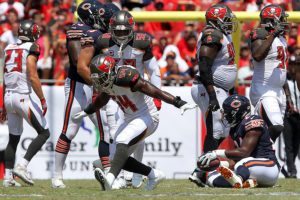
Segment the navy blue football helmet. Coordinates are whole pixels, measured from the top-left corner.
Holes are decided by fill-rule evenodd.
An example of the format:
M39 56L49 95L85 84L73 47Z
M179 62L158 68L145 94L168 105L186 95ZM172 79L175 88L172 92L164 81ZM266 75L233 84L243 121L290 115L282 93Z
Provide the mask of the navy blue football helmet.
M225 119L227 120L231 127L235 127L237 125L243 120L246 115L250 114L251 110L250 101L246 97L238 95L232 95L225 99L225 100L223 103L223 110Z
M119 11L121 10L114 4L112 3L108 3L104 5L105 9L105 12L103 16L104 23L103 27L103 31L108 32L109 28L110 19L113 15Z
M105 12L105 6L99 2L95 0L86 0L79 4L79 5L77 8L78 17L80 21L89 26L94 28L95 29L100 29L101 31L105 25L104 20Z

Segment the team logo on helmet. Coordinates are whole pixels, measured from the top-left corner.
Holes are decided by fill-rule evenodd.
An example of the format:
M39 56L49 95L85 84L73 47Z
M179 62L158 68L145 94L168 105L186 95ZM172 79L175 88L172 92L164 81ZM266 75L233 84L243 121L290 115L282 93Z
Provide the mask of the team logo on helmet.
M87 10L91 8L91 4L89 3L85 3L82 5L82 9Z
M105 9L104 8L100 8L99 11L99 15L101 16L105 14Z
M241 106L241 102L238 100L234 100L233 102L232 100L231 107L235 108L235 109L240 107Z
M98 69L102 71L102 72L109 73L111 69L115 66L115 61L112 57L108 56L106 56L103 62L99 67L98 65Z

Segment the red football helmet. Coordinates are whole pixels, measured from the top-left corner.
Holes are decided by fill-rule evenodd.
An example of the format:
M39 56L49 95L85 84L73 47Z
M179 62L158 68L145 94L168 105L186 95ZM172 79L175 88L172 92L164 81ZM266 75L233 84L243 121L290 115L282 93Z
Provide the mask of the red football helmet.
M236 17L228 6L221 4L217 4L213 6L211 6L206 12L206 16L205 14L207 24L213 26L213 27L218 29L227 35L233 33L231 32L235 32L237 27L237 22Z
M91 78L93 82L94 89L96 89L96 91L100 91L108 93L112 87L115 79L115 75L116 75L114 71L116 63L115 62L114 58L113 58L109 56L101 55L96 55L92 60L90 65L91 73Z
M287 21L288 14L286 14L284 9L278 5L271 4L263 8L260 13L260 22L261 26L268 28L273 29L277 26L284 26L287 31L289 28L289 24Z

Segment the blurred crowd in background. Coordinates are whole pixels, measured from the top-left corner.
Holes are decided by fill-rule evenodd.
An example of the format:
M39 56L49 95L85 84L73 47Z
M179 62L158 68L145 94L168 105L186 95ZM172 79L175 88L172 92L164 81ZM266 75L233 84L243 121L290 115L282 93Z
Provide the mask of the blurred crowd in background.
M6 45L17 42L17 32L20 20L31 18L41 27L41 36L37 42L40 45L41 53L38 64L39 74L41 79L49 79L56 80L56 84L62 84L67 74L69 63L66 48L66 29L75 21L74 12L76 9L77 0L0 0L0 18L1 22L0 31L0 47L2 52ZM136 29L140 31L145 31L149 33L153 36L153 53L158 61L164 81L165 85L180 85L191 84L193 77L197 71L196 50L197 38L205 23L195 22L152 22L142 23L140 22L136 24ZM300 0L225 0L221 1L213 0L115 0L111 1L103 0L99 1L103 3L108 2L114 2L121 8L125 10L144 11L204 11L210 6L216 3L223 3L227 5L234 11L244 11L251 12L260 11L260 8L268 4L273 3L280 4L288 11L300 11ZM242 32L240 51L240 59L238 64L239 70L239 75L238 79L240 83L248 83L252 76L250 51L248 45L248 40L250 32L259 23L258 22L243 23L241 28ZM292 24L291 29L287 36L290 56L292 60L296 54L300 54L300 39L298 36L299 29L297 24Z

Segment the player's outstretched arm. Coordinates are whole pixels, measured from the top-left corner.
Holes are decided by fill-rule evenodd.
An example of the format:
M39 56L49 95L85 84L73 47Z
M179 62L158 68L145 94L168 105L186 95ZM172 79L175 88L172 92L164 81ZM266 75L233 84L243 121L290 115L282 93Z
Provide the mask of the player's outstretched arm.
M195 104L189 104L181 99L179 96L176 97L169 93L158 88L149 82L141 78L139 78L136 83L131 87L133 91L138 91L143 93L151 97L155 98L160 99L165 102L173 105L176 107L181 109L181 114L182 114L187 110L196 108L198 106Z
M78 74L85 80L87 84L92 85L92 81L90 76L91 74L90 70L89 65L93 57L95 49L93 49L95 48L91 45L87 46L83 46L81 50L80 51L78 58L77 69Z
M43 115L45 115L47 110L47 106L42 89L40 80L37 73L37 65L38 57L34 55L28 55L26 65L27 73L33 89L36 94L38 97L40 99L43 111Z

